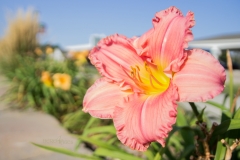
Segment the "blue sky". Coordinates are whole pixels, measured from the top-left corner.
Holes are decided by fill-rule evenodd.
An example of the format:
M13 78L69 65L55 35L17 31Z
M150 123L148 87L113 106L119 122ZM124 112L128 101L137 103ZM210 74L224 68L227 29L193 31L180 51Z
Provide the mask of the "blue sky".
M64 0L51 0L47 1L39 0L0 0L0 36L2 37L7 24L6 17L6 13L9 11L15 11L19 8L27 9L28 7L32 7L40 13L40 22L46 24L46 33L40 36L41 42L47 42L53 44L57 44L63 47L69 45L73 45L87 43L90 35L95 33L108 35L118 33L130 37L142 34L151 28L153 23L151 21L157 11L163 10L171 6L175 6L181 10L185 16L191 9L195 14L196 26L192 29L195 39L196 39L232 33L240 33L240 8L239 10L240 0L210 0L201 0L195 1L191 0L170 0L166 1L160 0L143 1L135 0L121 0L117 1L109 0Z

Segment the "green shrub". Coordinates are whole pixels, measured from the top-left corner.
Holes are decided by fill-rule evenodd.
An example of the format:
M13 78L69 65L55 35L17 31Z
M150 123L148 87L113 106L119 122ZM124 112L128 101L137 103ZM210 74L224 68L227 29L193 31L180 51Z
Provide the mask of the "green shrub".
M65 60L64 62L60 62L49 59L41 60L36 61L33 57L24 57L20 56L16 59L18 63L10 70L5 70L5 74L8 78L13 80L12 84L7 96L9 101L15 103L19 107L25 108L28 107L33 107L37 109L41 109L48 113L53 115L61 120L63 115L79 110L82 106L83 97L87 89L92 83L90 79L85 77L89 77L89 74L95 74L93 73L86 73L87 69L80 71L78 69L71 60ZM65 84L61 84L56 85L53 79L56 74L70 77L69 82L69 88L61 88ZM42 77L44 72L47 72L51 81L49 85L45 84L45 83ZM87 68L92 66L86 66Z

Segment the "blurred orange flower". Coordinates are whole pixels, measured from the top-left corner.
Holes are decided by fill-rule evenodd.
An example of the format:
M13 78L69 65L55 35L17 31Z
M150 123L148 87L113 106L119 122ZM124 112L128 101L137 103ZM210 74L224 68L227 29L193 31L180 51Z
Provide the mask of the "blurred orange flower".
M67 74L66 74L57 73L53 75L53 83L54 87L59 88L61 88L63 90L69 90L71 86L71 76Z
M42 55L43 52L42 51L38 46L34 51L38 56Z
M44 84L44 85L48 86L52 86L52 79L49 72L47 71L43 71L41 75L41 80Z
M48 54L52 54L53 52L53 48L49 47L46 47L46 53Z
M73 59L77 60L76 61L76 64L79 66L87 62L87 57L89 53L89 51L87 50L85 50L83 51L74 52L73 55Z

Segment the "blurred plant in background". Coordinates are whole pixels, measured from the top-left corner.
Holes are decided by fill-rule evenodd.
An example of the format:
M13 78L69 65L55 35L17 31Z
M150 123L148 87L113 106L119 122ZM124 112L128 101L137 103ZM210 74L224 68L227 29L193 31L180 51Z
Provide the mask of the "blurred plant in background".
M87 63L83 63L76 65L78 59L68 59L58 46L47 44L41 45L38 41L38 34L41 34L37 13L30 9L25 12L23 10L19 10L14 17L9 20L8 26L5 35L0 41L0 73L7 77L10 82L9 91L2 97L6 101L10 102L12 106L23 109L30 108L41 110L54 116L69 130L72 132L82 133L82 126L87 122L90 117L79 113L81 113L83 97L88 87L92 84L97 73L93 67ZM61 61L54 56L56 50L59 50L61 55ZM77 126L70 119L77 116L78 118ZM86 54L83 56L86 58Z
M8 26L6 30L3 38L1 38L0 43L0 47L1 65L4 65L1 63L5 62L5 65L10 65L10 66L16 62L15 59L15 55L26 55L33 56L33 52L36 47L38 44L37 35L39 31L38 15L35 13L33 9L28 9L25 13L23 10L19 9L16 14L15 16L11 16L8 20Z
M89 53L89 51L87 50L83 50L85 51L80 51L70 52L70 55L71 59L75 60L75 64L78 66L80 66L86 63L87 63L87 57Z

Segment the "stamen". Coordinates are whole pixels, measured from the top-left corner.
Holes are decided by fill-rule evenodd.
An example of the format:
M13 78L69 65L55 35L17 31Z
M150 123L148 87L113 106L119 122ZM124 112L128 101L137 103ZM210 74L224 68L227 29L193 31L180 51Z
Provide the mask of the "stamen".
M140 69L138 65L136 65L136 67L138 70L139 72L140 70Z
M145 60L144 65L146 70L148 70L147 67L148 69L148 65L146 61Z
M139 72L137 72L137 75L140 82L143 83L143 82L140 76Z
M133 71L135 77L136 75L136 68L133 68Z
M131 76L127 73L125 69L120 65L120 67L124 72L130 79L135 80L131 77L134 76L132 74L133 74L131 70L131 75Z
M145 91L149 90L149 86L143 83L138 82L140 81L135 81L135 84L141 88Z
M159 84L160 86L163 86L163 84L160 81L158 81L158 79L154 77L154 75L152 74L151 68L149 66L145 60L145 68L147 72L150 74L150 80L152 85L152 79L153 79L156 83ZM152 79L151 79L152 78Z
M152 74L151 76L155 81L157 83L161 86L163 86L163 84L158 81Z
M144 70L142 71L140 67L138 65L134 65L132 66L128 69L126 69L121 66L120 66L124 72L129 78L133 80L136 85L141 89L141 91L147 94L153 94L161 92L161 91L166 89L164 81L163 84L159 78L161 78L160 75L162 74L157 71L155 71L155 68L152 68L151 64L149 64L146 60L144 63L145 72Z
M134 77L134 75L133 71L129 72L131 73L131 77Z
M134 70L134 69L131 65L131 69Z
M131 66L132 71L131 72L131 73L134 77L136 74L136 68L134 68Z
M152 75L151 69L150 68L146 61L144 62L145 64L145 68L148 73Z
M152 80L153 76L151 74L150 77L150 83L153 88L158 89L158 88L154 86Z

